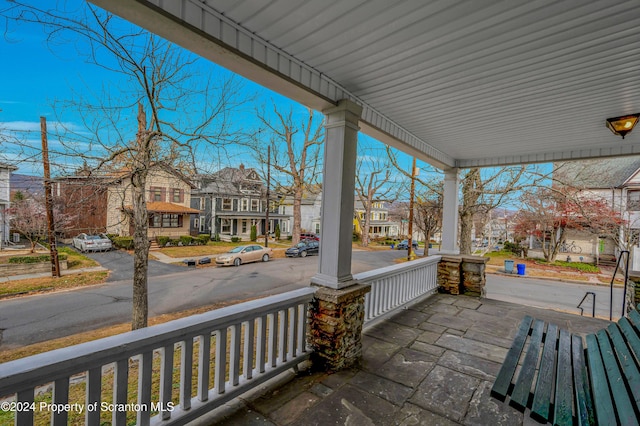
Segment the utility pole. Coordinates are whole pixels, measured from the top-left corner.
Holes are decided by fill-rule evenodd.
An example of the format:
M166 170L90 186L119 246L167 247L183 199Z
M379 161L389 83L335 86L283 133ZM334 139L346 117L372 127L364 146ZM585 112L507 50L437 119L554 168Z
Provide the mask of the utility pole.
M61 277L54 227L53 204L53 199L50 178L50 167L48 153L48 148L46 122L46 117L40 117L41 127L42 149L44 172L45 205L47 214L48 230L48 236L50 248L50 255L52 266L52 277Z
M411 260L412 248L412 240L414 212L414 200L415 188L416 166L416 157L413 157L411 178L410 195L409 215L408 232L408 247L407 260Z
M266 226L265 239L265 247L268 247L268 242L270 227L269 220L270 198L270 162L271 158L270 151L270 145L268 145L268 150L267 173L267 177L266 200L266 221L265 228Z

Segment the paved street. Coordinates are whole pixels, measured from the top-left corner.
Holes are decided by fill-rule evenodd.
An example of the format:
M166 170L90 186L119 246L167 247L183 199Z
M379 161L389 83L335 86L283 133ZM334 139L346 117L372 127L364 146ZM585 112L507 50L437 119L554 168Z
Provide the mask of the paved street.
M308 285L310 277L317 272L318 256L303 258L275 259L269 262L248 264L240 267L214 267L195 269L166 264L179 272L149 277L149 296L150 316L180 311L227 301L239 301L288 291ZM0 327L2 338L0 345L7 347L25 345L119 323L129 323L131 316L131 279L126 279L83 289L50 294L37 295L0 301ZM609 287L597 286L487 274L487 298L538 307L556 309L566 312L580 313L576 306L587 291L596 292L596 316L609 319ZM352 272L357 273L393 264L395 259L406 255L406 251L387 250L383 251L354 251ZM622 290L618 288L614 292L614 319L619 316L621 308ZM591 315L591 300L585 304L585 315Z
M269 262L247 264L240 267L213 267L197 269L175 266L180 272L149 277L149 296L150 316L180 311L226 301L239 301L288 291L308 285L310 277L317 272L318 256L303 258L275 259ZM131 317L131 280L127 279L78 290L31 296L0 301L0 329L3 329L1 345L5 347L25 345L115 324L129 322ZM352 271L356 273L392 264L396 258L406 255L403 251L388 250L375 252L354 251Z
M609 312L610 290L608 286L571 283L541 279L512 277L504 275L488 274L486 289L488 298L540 308L560 310L564 312L580 314L580 310L576 308L587 292L594 292L596 296L596 317L609 319ZM613 320L619 319L622 309L623 288L614 286L613 309ZM592 300L590 296L583 305L585 316L592 316Z

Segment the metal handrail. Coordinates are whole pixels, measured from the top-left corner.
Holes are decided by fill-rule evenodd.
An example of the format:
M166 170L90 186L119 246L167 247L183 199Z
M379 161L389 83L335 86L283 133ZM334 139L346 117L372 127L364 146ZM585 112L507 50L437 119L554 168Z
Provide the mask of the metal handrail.
M592 313L592 317L596 317L595 316L596 294L593 292L586 292L585 296L583 297L581 301L577 306L577 308L581 310L581 317L583 314L584 308L581 307L581 306L589 295L593 295Z
M625 317L626 299L626 294L628 278L629 261L630 253L628 250L622 250L619 256L617 261L615 270L614 270L610 284L610 314L609 319L612 320L613 300L613 286L616 275L620 266L620 263L624 254L626 253L626 257L624 279L624 286L621 318Z

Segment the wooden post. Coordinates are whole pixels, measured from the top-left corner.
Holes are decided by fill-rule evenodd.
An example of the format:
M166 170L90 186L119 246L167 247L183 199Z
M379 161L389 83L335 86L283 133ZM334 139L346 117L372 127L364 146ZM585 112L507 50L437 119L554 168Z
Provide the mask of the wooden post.
M42 151L43 158L44 174L45 205L47 214L48 230L48 236L50 248L50 255L52 266L52 277L61 277L54 226L53 207L53 199L50 178L50 167L48 155L48 148L46 124L46 117L40 117L41 127Z

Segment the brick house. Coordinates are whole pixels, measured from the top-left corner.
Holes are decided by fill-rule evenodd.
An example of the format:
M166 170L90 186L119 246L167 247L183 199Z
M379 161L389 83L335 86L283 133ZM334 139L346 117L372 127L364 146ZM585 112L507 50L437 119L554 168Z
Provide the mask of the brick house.
M133 234L132 226L124 210L131 208L131 191L128 171L121 171L96 177L87 174L80 170L77 175L55 179L54 195L61 199L64 213L72 216L74 220L69 230L65 232L64 238L70 238L82 232L91 233L104 232L121 236L129 236ZM146 187L146 203L149 216L149 224L148 235L150 239L160 236L176 237L189 234L190 216L199 212L189 207L191 202L191 191L194 187L190 180L174 169L164 164L160 163L155 165L149 170Z

